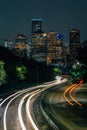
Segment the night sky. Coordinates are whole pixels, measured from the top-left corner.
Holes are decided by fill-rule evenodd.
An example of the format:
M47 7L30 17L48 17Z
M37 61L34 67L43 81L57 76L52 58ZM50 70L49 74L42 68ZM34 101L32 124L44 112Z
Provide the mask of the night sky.
M5 38L9 37L12 40L14 40L16 35L20 33L25 33L28 37L28 41L30 41L31 29L31 19L34 18L42 18L43 20L43 31L56 31L59 33L63 33L64 37L64 43L68 43L68 31L73 28L76 28L80 30L81 34L81 41L86 40L87 40L87 0L42 0L44 1L40 0L0 0L0 42L2 43L4 39Z

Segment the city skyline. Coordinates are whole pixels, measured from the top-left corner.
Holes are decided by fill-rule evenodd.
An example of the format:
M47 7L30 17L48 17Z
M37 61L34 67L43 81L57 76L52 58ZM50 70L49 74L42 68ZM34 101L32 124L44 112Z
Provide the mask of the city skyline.
M0 2L0 20L0 40L1 42L6 38L8 37L12 39L10 40L15 40L16 35L20 33L23 33L27 35L29 42L31 39L31 19L34 18L40 18L43 20L42 23L42 27L43 31L49 31L53 30L58 32L59 33L63 33L64 37L64 41L65 43L69 42L69 30L75 28L80 30L81 40L82 41L86 40L87 38L86 34L87 24L87 19L86 15L87 11L86 4L87 6L87 2L86 0L80 1L79 2L74 0L73 1L71 0L63 1L65 0L58 1L60 0L54 0L53 2L48 0L49 1L43 0L45 1L36 0L38 1L32 0L33 1L23 0L18 0L20 1L15 0L14 2L10 0L6 1L4 0Z

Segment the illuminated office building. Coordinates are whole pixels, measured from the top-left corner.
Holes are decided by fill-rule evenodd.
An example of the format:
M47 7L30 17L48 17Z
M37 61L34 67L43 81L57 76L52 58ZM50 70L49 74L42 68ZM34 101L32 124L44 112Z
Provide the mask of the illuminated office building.
M27 37L23 34L19 34L16 36L16 40L15 47L16 49L23 50L27 49Z
M46 60L46 32L45 34L42 30L42 19L32 19L32 29L31 36L32 40L31 38L32 44L32 58L37 61L40 62L45 62Z
M46 33L45 33L41 32L43 33L38 33L33 35L32 40L32 58L39 62L45 62L46 60Z
M50 64L53 62L51 61L57 57L55 57L55 53L57 41L56 37L57 33L57 32L48 32L47 35L47 63Z
M61 34L56 33L58 32L52 32L54 31L45 33L42 30L42 19L32 19L32 31L31 36L32 40L31 38L32 42L32 58L38 61L44 61L48 64L62 64L63 60L63 35Z
M39 31L39 34L42 29L42 19L32 19L32 35L38 33Z
M27 56L28 50L29 50L29 46L27 42L27 37L23 34L19 34L16 36L15 45L15 49L17 54L21 57Z
M70 62L71 64L75 61L78 55L78 53L77 49L79 48L80 44L80 31L76 29L73 29L69 31L69 48Z
M5 39L4 40L4 46L9 49L10 49L10 50L14 48L13 42L9 39L7 38Z
M58 32L48 32L47 35L47 64L52 64L56 65L60 66L58 65L63 66L64 65L63 52L63 35L61 34L56 33Z

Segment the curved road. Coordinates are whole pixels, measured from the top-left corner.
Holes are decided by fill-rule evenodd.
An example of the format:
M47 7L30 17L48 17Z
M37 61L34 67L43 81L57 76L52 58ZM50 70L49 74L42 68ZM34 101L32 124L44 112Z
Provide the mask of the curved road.
M26 101L32 95L39 93L44 90L43 86L37 86L39 87L34 87L20 91L17 92L11 95L5 99L2 100L0 104L0 130L22 130L20 129L24 130L31 129L31 127L27 118L26 119L27 115L25 111L25 116L22 109L24 109ZM26 124L24 124L25 121L24 120L26 120ZM23 120L23 115L24 115L24 119Z
M44 91L49 88L66 81L67 80L63 80L59 81L55 80L56 81L51 82L38 86L37 86L30 88L19 91L14 93L15 94L10 95L6 98L1 99L0 102L0 130L39 130L40 128L35 119L33 111L33 107L32 107L34 103L34 102L39 95Z
M45 91L41 97L41 105L42 111L46 119L48 120L49 117L49 123L52 124L52 122L50 122L52 119L55 129L56 130L60 129L61 130L87 130L87 117L86 112L87 114L87 85L81 85L76 84L74 85L69 86L65 85L63 87L63 85L59 87L59 86L54 89L50 89L47 91ZM66 94L64 93L69 92ZM59 128L56 128L57 127Z
M87 115L86 117L87 109L87 85L83 85L77 84L71 85L71 86L63 82L66 82L66 79L59 81L56 80L52 82L46 83L42 85L29 88L16 92L15 93L10 95L6 98L0 99L0 130L51 130L87 130ZM65 84L60 84L63 83Z

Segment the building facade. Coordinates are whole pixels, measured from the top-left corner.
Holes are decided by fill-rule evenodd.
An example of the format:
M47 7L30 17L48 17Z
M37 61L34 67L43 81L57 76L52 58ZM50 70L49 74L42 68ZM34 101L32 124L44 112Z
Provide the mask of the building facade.
M63 35L61 34L56 33L58 32L48 32L47 35L47 64L51 64L61 66L64 64L63 51Z
M31 31L32 35L38 33L36 32L40 32L42 29L42 19L32 19L32 24L31 22L32 26L31 24L32 29L32 33Z
M56 33L58 32L53 31L45 33L42 30L42 19L32 19L32 27L31 36L32 40L31 38L32 44L32 58L40 62L44 61L45 62L48 64L54 65L58 65L62 66L64 64L63 49L63 35L61 34Z
M12 50L14 48L14 44L13 43L10 39L6 38L5 40L4 38L4 46L9 49Z
M69 31L69 51L70 59L70 63L73 64L73 63L76 59L78 56L78 51L77 51L80 45L80 31L76 29L73 29Z
M31 38L32 44L32 53L31 54L33 59L39 62L45 62L46 60L46 32L45 34L42 30L42 19L32 19L32 29L31 36L32 40Z
M23 34L18 34L16 37L15 42L15 46L16 54L20 56L21 57L25 57L26 56L27 58L27 54L30 55L28 54L29 46L27 41L27 37Z
M46 62L46 33L37 33L33 35L32 40L32 58L37 61L40 62Z

